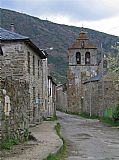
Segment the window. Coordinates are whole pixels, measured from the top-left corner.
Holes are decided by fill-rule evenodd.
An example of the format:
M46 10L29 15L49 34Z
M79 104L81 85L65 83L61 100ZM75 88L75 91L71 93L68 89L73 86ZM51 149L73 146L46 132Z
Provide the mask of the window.
M107 69L107 60L103 60L103 68L106 69Z
M33 87L33 102L35 102L35 87Z
M51 89L50 87L49 96L51 96Z
M81 47L84 48L84 41L81 42Z
M82 53L78 52L76 54L76 62L77 64L81 64L81 54Z
M90 52L86 52L85 55L85 64L90 64Z
M0 46L0 55L3 55L3 53L1 45Z
M38 60L38 79L40 76L40 67L39 69L40 65L40 60Z
M35 57L33 55L33 75L35 75Z
M40 105L40 93L38 91L38 105Z
M30 73L30 52L27 53L28 66L28 73Z

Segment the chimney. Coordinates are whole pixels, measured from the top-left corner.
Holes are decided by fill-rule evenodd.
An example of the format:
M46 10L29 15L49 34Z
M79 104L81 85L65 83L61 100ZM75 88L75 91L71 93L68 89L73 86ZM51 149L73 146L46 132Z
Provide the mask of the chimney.
M15 32L14 24L12 22L11 27L11 32Z

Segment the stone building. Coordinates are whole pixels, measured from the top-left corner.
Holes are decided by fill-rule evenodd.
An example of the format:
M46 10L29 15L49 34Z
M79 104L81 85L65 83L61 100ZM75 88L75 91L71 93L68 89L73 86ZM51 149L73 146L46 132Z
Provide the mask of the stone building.
M67 106L68 108L67 103L67 87L66 82L65 84L59 85L57 87L56 93L57 99L56 97L57 101L57 110L65 111L66 113L67 110Z
M96 46L90 42L87 33L82 30L79 35L79 36L76 40L68 49L68 70L67 77L68 81L67 92L68 106L67 110L71 112L81 112L81 107L83 91L83 87L82 83L92 75L90 74L96 74L96 73L98 69L98 51Z
M29 122L38 121L40 120L41 111L43 107L44 104L43 99L44 95L43 90L45 84L43 83L44 79L42 75L47 73L43 73L43 59L47 58L45 57L47 56L27 37L26 37L13 32L8 31L2 28L0 28L0 37L3 54L0 55L0 75L2 78L11 77L16 80L22 80L26 81L29 85L29 94L30 100L29 113Z
M105 116L105 113L106 111L110 110L110 111L109 115L106 115L107 116L111 118L113 111L116 105L119 104L119 82L117 87L116 85L115 87L114 80L114 75L112 74L106 73L106 74L102 76L101 73L99 75L92 77L88 80L83 83L83 89L82 106L82 112L88 113L90 116L94 115L101 116Z
M67 76L68 80L67 94L68 104L67 111L74 112L79 112L77 113L83 112L88 113L91 117L91 115L104 116L105 113L109 110L111 114L109 115L111 116L114 109L117 104L119 104L119 82L116 82L116 86L115 84L115 80L118 79L115 75L110 73L109 70L109 65L107 60L103 53L100 54L100 51L92 44L90 42L86 32L81 31L79 35L79 36L71 47L69 47L68 52L68 59L69 65L68 72Z
M48 76L48 116L52 116L56 115L56 86L57 86L52 77L50 76Z

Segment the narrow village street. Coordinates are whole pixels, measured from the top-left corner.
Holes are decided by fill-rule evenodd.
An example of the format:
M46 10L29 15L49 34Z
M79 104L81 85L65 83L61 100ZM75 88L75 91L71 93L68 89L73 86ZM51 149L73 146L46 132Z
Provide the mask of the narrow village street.
M115 128L116 127L111 127L103 124L97 120L85 119L78 116L65 114L66 113L57 112L57 115L62 126L62 135L68 144L68 152L65 158L63 159L68 160L114 160L119 160L119 129Z
M90 0L90 5L88 0L77 0L73 1L69 0L52 1L38 1L27 0L16 2L12 0L9 2L5 1L0 8L0 97L0 160L119 160L119 30L116 32L110 32L110 30L114 30L119 28L118 22L119 20L119 1L109 3L105 0L99 1ZM80 115L90 115L90 119L81 117ZM108 124L103 123L101 119L108 120ZM91 119L92 116L100 118L98 119ZM72 114L68 114L59 111L65 111Z

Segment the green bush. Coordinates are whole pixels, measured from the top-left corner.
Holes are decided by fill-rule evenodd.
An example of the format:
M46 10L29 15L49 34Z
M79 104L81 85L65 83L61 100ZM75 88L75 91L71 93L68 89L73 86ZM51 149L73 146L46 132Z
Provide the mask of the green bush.
M113 113L112 117L114 121L119 121L119 103L116 107L114 112Z
M115 121L111 118L104 117L100 117L100 121L106 124L108 124L112 126L116 126L114 127L119 126L119 121Z
M57 155L50 154L47 158L47 160L58 160L56 156Z
M24 141L28 141L29 132L27 128L25 129L24 130Z

